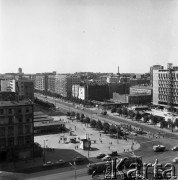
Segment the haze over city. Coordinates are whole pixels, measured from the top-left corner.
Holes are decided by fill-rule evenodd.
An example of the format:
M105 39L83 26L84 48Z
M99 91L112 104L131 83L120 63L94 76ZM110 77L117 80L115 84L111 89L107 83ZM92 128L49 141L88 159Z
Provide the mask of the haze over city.
M87 0L83 1L79 0L51 0L1 0L1 14L0 12L1 20L0 25L2 30L0 35L1 41L0 49L1 59L0 73L13 72L17 72L18 67L22 67L25 73L30 73L56 71L58 73L91 72L110 72L117 73L117 66L121 67L119 72L144 73L149 71L150 66L157 64L165 65L169 62L176 64L178 57L178 38L177 34L178 30L178 1L176 0L119 0L100 0L96 1L92 0Z

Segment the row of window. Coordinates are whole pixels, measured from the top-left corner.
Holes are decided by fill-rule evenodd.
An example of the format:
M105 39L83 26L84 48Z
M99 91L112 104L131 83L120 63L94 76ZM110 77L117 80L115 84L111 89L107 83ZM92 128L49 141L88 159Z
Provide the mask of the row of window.
M31 144L32 140L32 137L30 136L24 136L26 137L20 136L22 137L17 137L17 143L15 143L15 138L11 137L10 139L9 137L6 143L6 139L2 138L4 139L0 139L0 148L5 148L6 146L11 147L13 147L15 145L19 145L19 146Z
M168 73L159 73L158 77L159 75L159 78L170 78L168 77L172 76L172 78L177 78L178 80L178 73L170 73L172 74Z
M5 127L0 127L0 137L5 137L6 136L6 132L7 130L7 135L10 136L14 136L15 134L15 130L16 128L13 126L8 126L7 128ZM19 125L21 126L17 126L17 133L19 135L27 134L31 134L31 126L29 125L24 125L26 126ZM25 129L25 133L24 131Z
M22 113L22 109L18 108L20 109L15 109L9 108L7 109L0 109L0 115L4 115L5 113L12 114L15 112L16 113ZM29 108L29 107L25 109L26 114L27 113L30 112L31 108Z

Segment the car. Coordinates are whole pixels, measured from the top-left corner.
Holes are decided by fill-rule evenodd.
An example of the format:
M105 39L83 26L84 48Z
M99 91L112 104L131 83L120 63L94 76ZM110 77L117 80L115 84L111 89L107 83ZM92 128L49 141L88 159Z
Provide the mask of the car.
M137 133L135 132L130 132L131 135L137 136Z
M73 161L78 162L83 162L84 160L84 158L80 157L75 157L73 160Z
M176 157L171 161L174 163L178 163L178 157Z
M49 161L45 163L44 162L43 167L51 167L55 164L53 162Z
M110 155L107 155L101 159L104 161L111 161L111 156Z
M106 154L102 153L98 153L100 154L95 157L98 159L100 159L106 156Z
M55 164L58 165L64 165L65 163L66 162L62 160L58 160L58 162L57 160Z
M171 148L172 151L178 151L178 146L173 146L175 147Z
M118 156L118 155L117 151L113 151L109 154L108 155L112 157L113 156Z

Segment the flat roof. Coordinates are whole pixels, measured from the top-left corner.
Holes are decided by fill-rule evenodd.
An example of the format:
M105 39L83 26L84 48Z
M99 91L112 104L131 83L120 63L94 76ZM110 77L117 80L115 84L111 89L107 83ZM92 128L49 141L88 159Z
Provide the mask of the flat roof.
M134 86L129 87L131 88L144 89L152 90L154 88L150 86L142 86L136 85Z
M33 103L32 102L27 100L22 100L24 101L0 101L0 107L5 107L20 106L33 105Z
M34 127L41 127L48 126L52 126L56 125L54 126L64 124L64 122L62 121L51 121L49 122L45 122L47 123L42 122L44 123L40 122L36 122L34 123Z

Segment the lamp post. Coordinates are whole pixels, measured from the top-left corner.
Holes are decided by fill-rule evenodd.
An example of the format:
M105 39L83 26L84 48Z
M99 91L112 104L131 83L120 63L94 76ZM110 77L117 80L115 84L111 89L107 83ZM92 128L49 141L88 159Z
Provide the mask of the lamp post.
M49 140L44 140L44 164L46 162L45 151L46 151L45 142Z
M69 164L74 168L75 172L75 180L76 180L77 176L76 171L76 163L75 160L73 165L70 161Z

